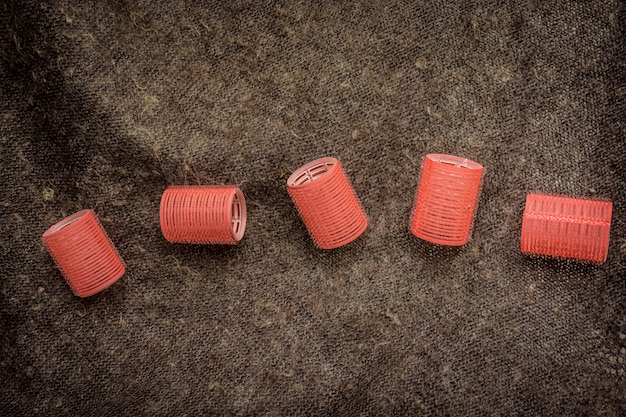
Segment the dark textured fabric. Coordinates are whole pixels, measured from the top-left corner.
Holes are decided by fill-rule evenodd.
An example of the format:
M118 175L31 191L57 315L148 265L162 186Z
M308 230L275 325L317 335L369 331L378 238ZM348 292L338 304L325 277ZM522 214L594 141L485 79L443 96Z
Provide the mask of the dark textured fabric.
M94 1L64 0L45 2L0 2L0 233L0 415L8 415L526 415L626 414L626 277L625 6L622 1L556 2L272 2ZM615 203L608 261L601 265L524 257L518 249L525 195L532 191L610 198ZM447 153L473 159L486 167L472 241L460 248L439 247L412 237L407 227L422 158L428 153ZM362 238L333 251L316 250L284 187L289 174L306 162L322 156L339 157L371 221ZM170 184L236 184L245 192L249 212L247 232L240 245L226 247L169 244L160 233L158 211L161 193ZM41 233L60 219L83 208L93 208L127 264L127 274L109 289L86 300L74 297L40 241Z

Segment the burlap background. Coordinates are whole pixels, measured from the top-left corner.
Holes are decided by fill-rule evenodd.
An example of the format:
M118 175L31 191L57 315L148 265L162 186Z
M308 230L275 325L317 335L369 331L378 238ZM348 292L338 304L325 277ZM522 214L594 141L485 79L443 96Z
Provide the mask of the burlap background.
M0 415L395 415L410 414L501 415L616 415L626 412L626 276L625 5L620 1L566 2L318 2L69 1L0 2L0 173L0 286ZM615 204L608 262L600 266L524 257L518 248L525 194L534 190L611 198ZM482 162L486 171L472 242L458 249L438 247L412 237L406 229L422 157L430 152L450 153ZM369 216L371 226L359 240L334 252L315 249L285 190L286 177L299 166L322 155L340 158ZM232 248L168 244L159 232L159 199L167 184L238 184L247 196L250 223L242 243ZM84 208L94 209L128 265L128 273L110 289L88 299L74 298L39 239L44 230L63 217Z

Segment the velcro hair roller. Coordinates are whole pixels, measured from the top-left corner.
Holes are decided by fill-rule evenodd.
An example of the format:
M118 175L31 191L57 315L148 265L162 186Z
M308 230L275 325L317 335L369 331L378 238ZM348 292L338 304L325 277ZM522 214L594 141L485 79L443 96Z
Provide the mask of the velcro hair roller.
M363 233L367 227L368 222L367 217L339 161L334 158L328 157L315 160L303 166L294 172L287 180L287 189L311 236L318 247L324 249L331 249L339 247L353 241Z
M176 186L164 190L160 205L160 221L162 233L167 240L174 243L213 244L235 244L241 240L244 234L246 226L246 205L244 195L238 187L232 186Z
M417 190L410 222L410 231L417 237L433 243L452 246L459 246L468 242L471 236L475 213L477 208L483 173L483 166L470 160L455 156L440 154L429 154L424 157L420 180Z
M597 200L550 195L536 194L528 194L523 217L520 248L523 253L562 258L567 258L601 263L607 260L612 211L612 202L605 200Z
M53 258L75 295L82 297L90 296L101 291L116 282L125 272L125 266L121 258L92 210L83 210L72 215L55 224L43 234L42 239L48 251Z

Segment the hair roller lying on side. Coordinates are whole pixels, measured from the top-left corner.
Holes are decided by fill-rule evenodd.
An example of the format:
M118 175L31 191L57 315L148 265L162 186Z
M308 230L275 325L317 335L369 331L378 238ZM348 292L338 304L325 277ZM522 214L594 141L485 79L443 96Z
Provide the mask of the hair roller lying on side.
M294 172L287 181L287 189L311 236L318 247L324 249L331 249L339 247L351 242L361 235L367 227L368 222L367 217L338 159L328 157L315 160L305 165Z
M523 217L520 247L522 252L528 254L561 258L568 258L601 263L606 261L608 250L612 211L612 202L605 200L596 200L552 195L534 194L528 194Z
M475 214L477 208L483 173L483 166L470 160L451 155L435 154L427 154L424 159L410 224L410 230L415 236L430 242L443 245L458 246L465 244L470 240Z
M86 297L101 291L116 282L125 272L125 265L92 210L83 210L68 217L49 228L43 235L42 239L47 249L55 261L75 295L82 297Z
M244 234L246 226L246 205L244 196L239 188L232 186L176 186L164 190L160 205L160 221L162 233L167 240L174 243L215 244L235 244L241 240Z

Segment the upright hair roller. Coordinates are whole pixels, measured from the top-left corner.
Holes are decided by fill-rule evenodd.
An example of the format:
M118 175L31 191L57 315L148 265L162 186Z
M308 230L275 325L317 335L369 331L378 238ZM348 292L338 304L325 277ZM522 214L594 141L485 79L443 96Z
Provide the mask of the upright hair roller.
M164 190L160 205L160 221L162 233L167 240L174 243L213 244L235 244L241 240L244 234L246 226L246 205L244 196L239 188L232 186L176 186Z
M80 297L90 296L103 290L118 280L125 272L125 265L92 210L83 210L72 215L55 224L43 234L42 239L48 251L55 261L74 294Z
M523 217L520 248L523 253L537 255L562 258L567 258L602 263L606 261L608 250L612 211L612 205L611 201L538 194L528 194Z
M318 247L324 249L331 249L339 247L353 241L364 232L368 225L367 217L338 159L327 157L312 161L295 171L287 180L287 189L311 236Z
M468 242L471 236L475 213L477 208L483 172L483 166L470 160L455 156L440 154L429 154L424 157L420 180L416 193L414 206L410 221L410 231L417 237L433 243L452 246L459 246Z

